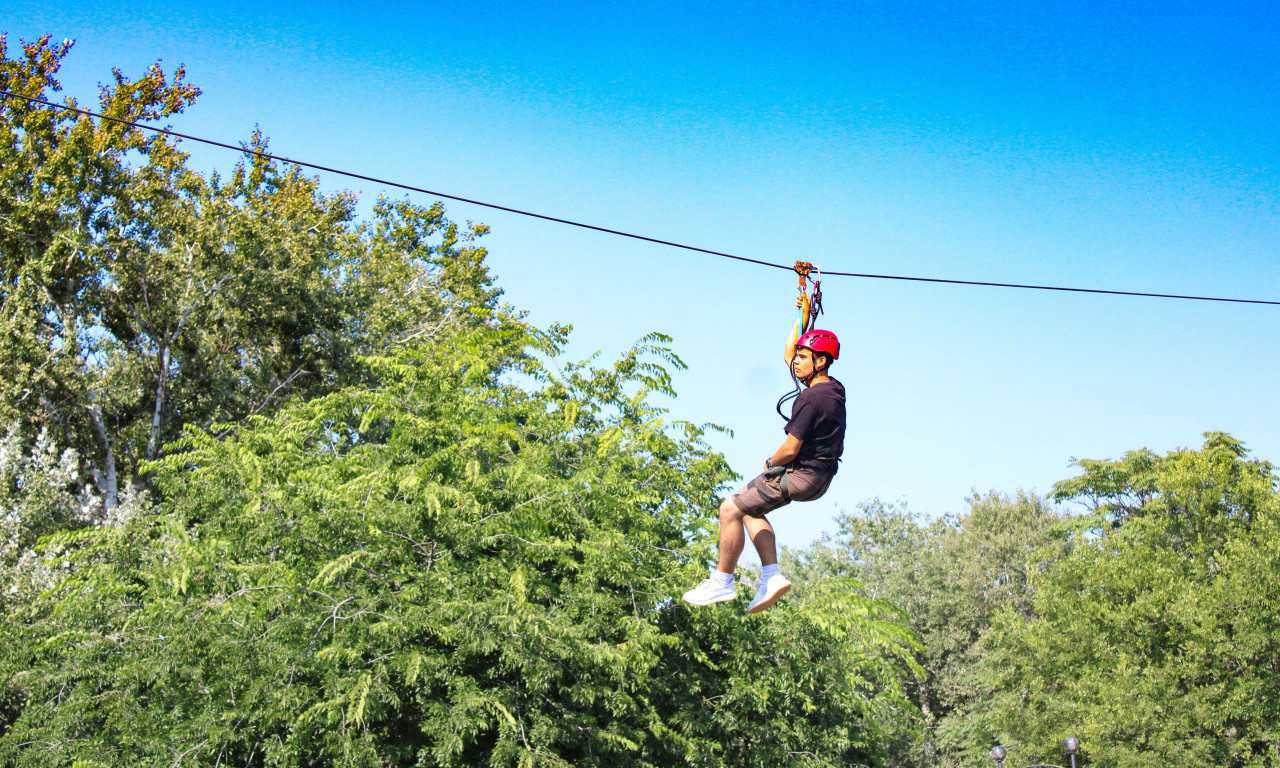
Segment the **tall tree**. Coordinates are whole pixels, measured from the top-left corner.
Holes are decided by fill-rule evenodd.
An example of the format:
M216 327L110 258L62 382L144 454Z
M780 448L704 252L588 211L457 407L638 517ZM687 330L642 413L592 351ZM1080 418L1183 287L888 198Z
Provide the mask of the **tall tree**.
M987 744L986 736L974 732L970 712L988 693L975 677L983 652L980 642L994 615L1003 610L1028 614L1031 598L1029 571L1061 536L1055 531L1063 516L1038 496L1021 492L1012 497L994 493L971 496L967 513L926 521L902 507L874 500L860 505L856 514L842 514L838 519L838 532L803 551L786 553L788 568L805 587L835 576L852 577L864 583L869 597L885 601L901 609L924 646L916 654L924 673L911 682L910 693L922 716L916 731L902 730L906 738L893 750L893 764L955 766L971 764L972 743Z
M680 364L652 338L610 367L563 364L558 374L523 352L528 344L554 354L558 336L481 330L463 333L448 349L430 345L371 360L377 383L291 405L271 419L257 418L225 440L188 427L185 452L160 460L158 484L166 500L160 512L108 530L54 595L14 611L0 639L0 697L12 703L0 724L0 763L47 766L76 764L728 766L877 764L887 736L909 708L897 682L910 664L911 634L877 605L838 583L757 618L739 606L694 611L670 598L699 570L714 543L710 511L729 472L723 458L707 449L697 426L664 423L649 394L671 389L663 364ZM502 359L518 361L521 386L498 379Z
M1201 450L1178 449L1163 456L1142 449L1115 461L1081 460L1082 474L1057 485L1057 498L1085 502L1091 510L1076 526L1071 556L1032 572L1033 614L1003 613L987 638L986 681L993 695L984 720L1029 763L1055 754L1066 735L1080 738L1086 759L1101 765L1264 767L1280 763L1280 620L1280 498L1273 466L1249 457L1242 443L1223 433L1207 433Z
M446 219L442 207L379 200L369 222L357 222L352 193L322 194L317 181L256 155L238 165L228 180L189 171L184 152L164 136L11 98L0 102L0 317L0 362L10 374L0 382L0 423L16 422L30 439L46 428L79 454L108 510L117 505L122 489L145 485L144 463L158 458L186 424L208 426L272 412L289 396L331 392L366 375L358 358L416 338L444 338L466 324L501 324L505 318L476 241L485 226L460 227ZM181 67L170 78L156 65L134 82L118 71L99 96L102 114L133 121L164 119L192 105L200 91L186 83ZM51 46L47 37L21 46L22 55L11 60L0 37L0 83L8 91L49 100L60 88L55 76L72 43ZM248 148L265 151L264 137L255 133Z
M9 374L4 379L3 416L51 428L77 446L93 446L94 470L111 506L116 503L118 441L111 440L110 410L104 412L105 393L87 369L96 358L105 307L113 293L112 268L162 244L163 236L151 222L157 212L171 205L183 176L181 156L170 143L111 123L98 126L69 112L39 107L16 97L0 101L0 265L5 333L0 339L0 362ZM167 118L192 102L200 91L184 83L181 68L171 81L156 65L135 83L116 70L113 85L101 89L102 113L128 120ZM48 36L22 45L22 56L10 60L6 40L0 36L0 82L7 91L40 99L61 88L55 77L72 43L50 46ZM125 157L131 153L143 159L135 170Z

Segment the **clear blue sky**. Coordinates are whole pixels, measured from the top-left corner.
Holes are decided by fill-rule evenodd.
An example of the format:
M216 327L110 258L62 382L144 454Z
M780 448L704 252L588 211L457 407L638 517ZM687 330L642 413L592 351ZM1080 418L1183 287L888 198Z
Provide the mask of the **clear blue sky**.
M113 65L135 76L159 58L168 69L183 64L205 95L174 128L225 141L240 141L259 125L281 154L447 192L770 261L810 260L829 270L1280 299L1280 3L912 3L390 3L364 10L349 4L19 2L0 13L12 42L46 33L78 40L62 79L67 93L88 104ZM971 491L1047 490L1072 472L1071 457L1112 458L1130 449L1199 446L1204 430L1228 430L1264 458L1280 462L1279 308L832 279L824 285L828 312L821 324L841 334L845 350L835 372L848 386L850 411L844 468L826 498L775 515L782 543L800 547L831 526L836 512L876 495L933 516L962 510ZM715 440L739 473L752 474L783 438L772 404L790 385L779 351L793 317L794 277L784 272L581 231L455 203L450 216L490 223L490 262L509 300L538 324L573 323L573 353L614 355L651 330L669 333L686 363L672 417L725 425L735 436ZM189 147L199 167L229 169L236 159L223 151ZM370 201L383 190L334 178L330 188L355 187Z

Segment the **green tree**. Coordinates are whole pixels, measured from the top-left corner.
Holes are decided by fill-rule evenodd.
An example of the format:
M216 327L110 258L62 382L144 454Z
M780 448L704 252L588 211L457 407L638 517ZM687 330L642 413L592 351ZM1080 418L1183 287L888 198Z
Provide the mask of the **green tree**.
M0 422L17 422L27 440L47 429L78 454L108 511L117 505L122 488L145 486L144 464L159 457L187 423L206 427L273 412L289 395L313 396L357 382L367 374L358 359L413 339L443 339L469 325L501 325L506 319L476 243L485 226L460 227L445 218L443 208L380 200L369 222L356 222L354 194L321 194L317 180L254 155L227 178L205 177L186 169L187 156L165 136L7 97L0 104L0 318L0 363L9 374L0 381ZM181 67L170 78L156 64L135 82L118 71L101 91L99 111L112 117L137 121L166 119L193 104L200 91L186 83ZM21 45L22 54L10 60L5 39L0 36L0 84L8 91L48 100L61 88L55 77L72 43L50 46L48 37ZM249 148L266 150L264 137L254 134Z
M168 142L147 139L112 122L99 127L68 112L41 108L18 98L0 101L0 210L0 265L5 333L0 339L0 360L7 372L2 399L6 420L20 419L33 428L46 427L68 437L72 447L94 446L84 457L102 455L94 466L110 507L116 502L115 445L111 443L101 393L85 369L97 343L94 330L102 324L98 309L112 293L108 275L111 263L133 256L120 241L150 244L157 237L148 219L181 180L181 157ZM101 110L117 118L136 120L164 118L192 102L200 91L184 83L181 68L171 82L157 66L135 83L116 70L114 87L102 88ZM55 76L72 43L50 47L48 36L22 46L22 56L8 59L7 41L0 35L0 82L7 91L40 98L60 88ZM136 171L124 159L130 152L144 160Z
M15 602L29 601L56 583L62 571L59 557L63 551L59 546L38 547L42 537L67 529L83 527L102 519L99 515L99 501L80 476L80 464L74 449L60 450L47 431L42 432L29 450L14 425L0 442L0 612ZM138 504L126 502L113 510L107 522L116 523L124 516L136 512Z
M671 390L664 366L680 362L651 338L610 367L541 364L536 354L555 354L562 335L512 329L466 331L451 343L401 350L368 361L376 383L292 404L271 418L256 417L225 438L188 427L182 450L159 460L157 484L165 500L158 512L106 530L75 556L82 566L47 598L12 611L3 629L0 680L8 706L0 727L0 761L18 765L420 765L747 766L877 764L891 732L911 708L897 684L910 666L911 635L882 606L835 582L757 618L737 606L694 611L670 597L697 575L715 543L710 511L730 472L692 424L665 424L650 395Z
M910 683L909 691L921 714L916 730L904 729L892 755L895 765L969 765L976 745L991 746L987 734L975 730L970 713L988 694L975 676L984 652L980 642L993 617L1003 609L1019 615L1029 614L1031 602L1029 571L1059 537L1055 530L1064 518L1039 496L1020 492L1012 497L994 493L971 496L967 513L926 521L902 507L875 500L859 505L857 514L841 514L836 535L825 537L803 552L786 552L787 568L802 585L819 584L834 576L853 577L866 585L867 596L900 608L923 645L915 655L924 673Z
M1250 458L1242 443L1223 433L1207 433L1201 450L1178 449L1162 457L1146 450L1130 452L1118 461L1082 460L1082 474L1056 486L1057 498L1085 502L1091 511L1076 524L1071 555L1032 572L1033 613L1003 612L987 638L985 679L993 695L985 724L999 731L1021 763L1058 755L1062 739L1072 734L1081 740L1086 759L1099 765L1264 767L1277 765L1280 713L1280 510L1275 469L1268 463Z

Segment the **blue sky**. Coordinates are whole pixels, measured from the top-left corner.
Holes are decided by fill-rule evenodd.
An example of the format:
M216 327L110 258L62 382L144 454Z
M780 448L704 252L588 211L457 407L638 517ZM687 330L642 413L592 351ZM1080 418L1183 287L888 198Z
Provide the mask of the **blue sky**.
M204 95L173 127L226 142L242 140L258 125L281 154L464 196L780 263L803 258L833 270L1280 300L1280 6L1273 2L1209 3L729 3L391 3L372 9L340 4L29 2L6 2L0 22L13 41L46 33L78 40L62 78L67 93L88 104L113 65L135 76L156 60L185 67ZM1199 446L1204 430L1230 431L1263 458L1280 461L1279 308L834 279L825 282L826 326L841 335L845 352L834 372L848 386L850 413L844 468L826 498L775 515L781 542L800 547L832 526L835 514L875 495L931 515L962 511L971 491L1046 490L1072 473L1070 459L1115 457L1129 449ZM573 353L615 355L652 330L670 334L689 369L678 377L672 417L729 426L735 436L715 440L741 474L752 474L783 438L772 404L790 385L779 349L792 321L795 278L787 273L450 203L451 217L490 223L490 263L510 301L538 324L573 323ZM198 167L229 169L236 159L226 151L189 147ZM382 190L334 177L326 186L358 189L369 202Z

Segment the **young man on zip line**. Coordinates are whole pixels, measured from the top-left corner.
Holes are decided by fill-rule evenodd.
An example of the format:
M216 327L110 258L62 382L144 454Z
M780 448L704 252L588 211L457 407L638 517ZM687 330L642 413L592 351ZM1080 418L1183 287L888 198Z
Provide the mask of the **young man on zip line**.
M744 527L759 555L764 570L758 590L746 610L754 614L770 608L792 585L778 570L774 530L765 515L794 501L815 500L824 494L836 472L842 452L846 420L844 385L827 375L830 367L839 355L839 341L831 331L812 329L796 339L799 328L791 335L784 354L796 378L806 387L794 401L791 418L784 429L787 436L781 446L765 463L763 472L720 504L719 566L700 585L684 594L683 600L699 607L735 599L734 571L744 546Z

